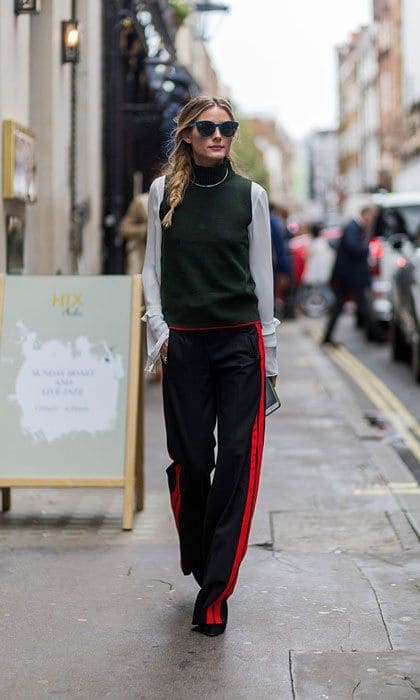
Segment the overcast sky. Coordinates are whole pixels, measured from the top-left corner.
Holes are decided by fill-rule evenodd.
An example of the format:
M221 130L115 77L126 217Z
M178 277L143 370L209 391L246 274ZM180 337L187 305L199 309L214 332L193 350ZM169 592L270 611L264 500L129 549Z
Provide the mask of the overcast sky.
M232 97L243 113L264 114L278 119L292 137L301 138L314 129L330 128L336 126L336 87L335 46L346 41L354 30L370 21L372 0L226 0L232 11L221 18L218 13L207 20L211 31L211 38L208 44L213 63L221 82L230 88Z

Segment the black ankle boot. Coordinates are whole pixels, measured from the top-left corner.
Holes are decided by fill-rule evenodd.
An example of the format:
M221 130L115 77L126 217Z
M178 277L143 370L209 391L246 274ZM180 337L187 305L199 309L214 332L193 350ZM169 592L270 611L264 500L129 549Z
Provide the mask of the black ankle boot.
M218 624L207 624L203 623L193 628L193 631L195 631L210 637L218 636L224 633L226 628L226 623Z

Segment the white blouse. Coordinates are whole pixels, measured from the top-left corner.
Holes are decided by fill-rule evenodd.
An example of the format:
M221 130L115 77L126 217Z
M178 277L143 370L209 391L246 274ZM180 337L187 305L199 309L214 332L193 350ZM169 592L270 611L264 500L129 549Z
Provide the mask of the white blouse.
M279 321L273 317L273 280L271 235L268 202L266 191L258 183L252 182L251 192L252 206L252 219L248 228L249 238L249 260L251 274L255 284L255 291L258 301L258 307L266 353L266 376L274 376L278 374L276 351L277 340L276 329ZM164 194L165 177L161 176L154 180L150 189L148 203L148 223L146 252L142 275L146 309L146 313L142 320L147 322L147 358L146 371L153 371L162 346L169 336L169 330L162 313L160 288L161 272L161 249L162 231L159 210Z

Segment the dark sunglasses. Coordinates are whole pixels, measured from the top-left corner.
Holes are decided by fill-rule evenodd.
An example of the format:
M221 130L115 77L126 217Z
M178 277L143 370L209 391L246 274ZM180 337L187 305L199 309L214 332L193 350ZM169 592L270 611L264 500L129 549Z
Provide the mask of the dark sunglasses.
M227 121L220 123L215 123L211 121L205 120L197 121L191 124L190 123L190 128L195 126L202 137L208 137L212 136L215 132L218 127L220 132L223 137L232 137L236 132L238 128L239 123L235 121Z

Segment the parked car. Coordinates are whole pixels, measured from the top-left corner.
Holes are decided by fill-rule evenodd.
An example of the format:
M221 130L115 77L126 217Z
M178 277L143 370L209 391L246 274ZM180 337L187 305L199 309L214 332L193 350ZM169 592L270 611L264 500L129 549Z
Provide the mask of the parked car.
M390 337L393 360L404 360L411 359L411 364L415 380L420 383L420 226L416 238L410 247L410 252L406 246L404 255L397 247L398 258L396 271L393 276L392 293L393 310L390 331Z
M370 264L372 272L371 303L372 316L377 323L385 328L389 326L392 318L392 282L399 257L409 255L412 248L412 243L416 231L420 224L420 192L408 192L404 193L389 193L359 194L351 195L346 202L343 213L345 220L356 216L362 206L373 205L379 209L375 224L374 233L370 243Z

